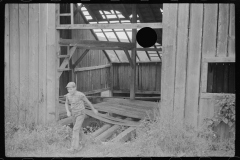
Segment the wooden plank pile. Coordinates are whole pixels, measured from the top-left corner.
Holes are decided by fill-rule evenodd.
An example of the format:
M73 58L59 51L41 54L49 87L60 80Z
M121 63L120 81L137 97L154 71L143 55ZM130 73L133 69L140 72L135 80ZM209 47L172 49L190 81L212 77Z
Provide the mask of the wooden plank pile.
M149 102L136 100L120 99L116 98L103 98L101 103L93 104L95 108L100 112L96 116L90 109L90 107L86 106L85 113L89 116L97 119L106 123L100 128L91 134L97 141L109 141L114 142L121 141L123 142L128 140L135 132L136 127L140 124L140 120L146 117L153 118L153 109L158 107L157 103L153 102ZM65 105L60 103L59 108L60 118L66 116ZM68 117L60 120L59 122L63 125L68 125L66 124L72 123L72 118ZM60 99L63 101L63 98Z

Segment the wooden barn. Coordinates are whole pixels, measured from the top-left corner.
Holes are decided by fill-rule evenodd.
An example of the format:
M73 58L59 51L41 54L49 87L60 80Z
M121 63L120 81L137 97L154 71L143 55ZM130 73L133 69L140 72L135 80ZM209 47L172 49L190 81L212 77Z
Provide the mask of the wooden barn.
M119 97L133 100L150 100L161 103L161 109L165 109L170 118L174 119L183 124L188 124L199 127L204 118L211 118L217 109L214 105L214 97L229 94L235 94L235 4L108 4L79 4L6 4L5 9L5 118L23 124L43 124L59 120L59 102L67 92L65 86L70 81L76 82L78 90L90 97ZM157 35L157 41L152 47L144 48L137 43L136 34L142 27L150 27L154 29Z

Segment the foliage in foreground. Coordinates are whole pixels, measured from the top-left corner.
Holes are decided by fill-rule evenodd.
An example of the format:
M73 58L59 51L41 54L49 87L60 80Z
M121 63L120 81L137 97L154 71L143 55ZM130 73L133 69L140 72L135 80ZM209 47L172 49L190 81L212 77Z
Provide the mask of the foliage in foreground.
M226 156L233 156L235 151L234 144L234 138L224 142L217 141L212 130L206 127L199 130L195 130L190 127L182 127L178 124L170 121L156 114L155 121L143 120L140 126L136 130L135 137L132 137L131 141L124 143L94 143L91 138L87 140L90 145L89 150L86 150L86 156L92 156L93 151L89 151L95 148L94 155L97 150L100 154L97 155L110 156L141 156L139 157L148 156L212 156L211 152L216 151L222 152ZM26 152L37 152L42 151L47 157L51 151L51 153L55 152L59 152L59 148L63 148L64 150L70 146L72 130L69 126L61 126L57 124L52 124L45 126L37 126L31 129L26 127L17 126L12 123L7 123L5 127L6 153L8 156L9 151L17 153Z

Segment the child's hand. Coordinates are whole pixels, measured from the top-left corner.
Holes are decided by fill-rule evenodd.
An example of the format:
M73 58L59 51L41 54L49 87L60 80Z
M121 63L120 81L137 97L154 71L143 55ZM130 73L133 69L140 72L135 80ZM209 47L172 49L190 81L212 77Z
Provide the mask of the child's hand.
M71 116L71 112L67 111L67 116L70 117Z
M94 109L93 110L94 114L98 115L96 114L98 114L98 110Z

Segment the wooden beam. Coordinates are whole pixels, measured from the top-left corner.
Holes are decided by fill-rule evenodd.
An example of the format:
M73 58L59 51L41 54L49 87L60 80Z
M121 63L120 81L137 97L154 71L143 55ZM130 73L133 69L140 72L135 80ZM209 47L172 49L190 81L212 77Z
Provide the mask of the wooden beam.
M136 62L136 64L143 63L161 63L161 61L138 61L140 62ZM112 64L117 64L128 63L130 62L112 62Z
M98 93L100 93L104 91L110 90L110 87L106 88L104 88L96 90L95 90L84 92L82 92L86 95Z
M70 3L70 7L71 19L71 25L74 25L74 15L73 11L74 7L73 9L73 3Z
M137 94L160 94L160 91L142 91L138 90L134 93ZM130 93L130 90L114 90L113 93Z
M76 46L80 48L87 48L92 49L90 48L97 49L115 49L113 50L122 49L131 49L135 46L131 43L121 42L113 42L103 41L89 40L85 40L69 39L60 39L59 44L61 45L65 45Z
M55 59L56 59L55 64L55 72L57 72L55 75L56 79L55 88L55 104L58 104L59 98L59 89L60 77L58 77L58 74L57 70L59 66L58 65L60 64L60 60L57 56ZM59 25L60 23L60 15L59 17L60 11L60 4L56 4L55 7L56 5L55 13L55 17L56 25ZM58 42L60 37L60 30L55 30L55 42ZM56 117L55 115L55 120L58 121L59 119L59 109L57 105L55 107ZM56 55L60 55L59 54L61 50L61 49L58 43L55 44L56 50ZM39 53L41 53L40 51ZM41 10L40 11L41 13ZM40 34L39 35L40 37Z
M224 93L201 93L200 96L200 98L205 99L214 98L216 96L227 96L225 95L230 96L234 95L236 94Z
M111 127L111 125L109 124L104 124L103 126L91 134L92 137L96 137Z
M82 61L85 56L89 51L89 49L86 49L82 54L76 61L72 66L74 70L76 66Z
M132 63L131 75L130 92L130 99L134 100L135 98L136 81L136 35L137 31L136 29L132 29L132 42L134 45L134 49L133 47L131 55L133 64ZM132 4L132 22L130 23L136 23L137 19L136 8L136 4Z
M134 127L130 127L128 128L119 134L118 136L111 140L111 142L116 142L123 141L123 139L133 132L136 128Z
M134 65L132 60L129 54L128 50L124 50L125 53L127 57L132 68L135 67L132 65Z
M135 29L139 28L148 27L155 29L158 29L163 27L162 23L138 23L134 22L136 23L129 23L131 24L126 23L122 24L123 23L119 24L82 24L66 25L60 25L55 28L58 29Z
M105 131L101 134L96 137L96 141L97 140L103 141L110 137L113 133L117 131L118 128L119 130L120 126L118 125L113 125L112 127Z
M161 51L158 53L163 53L161 48L136 48L137 51Z
M111 64L106 64L108 65L102 65L89 67L77 68L76 67L74 71L76 72L83 71L93 70L97 69L106 68L111 66Z
M206 57L202 58L202 62L222 62L220 63L229 62L235 62L235 56L231 57Z

